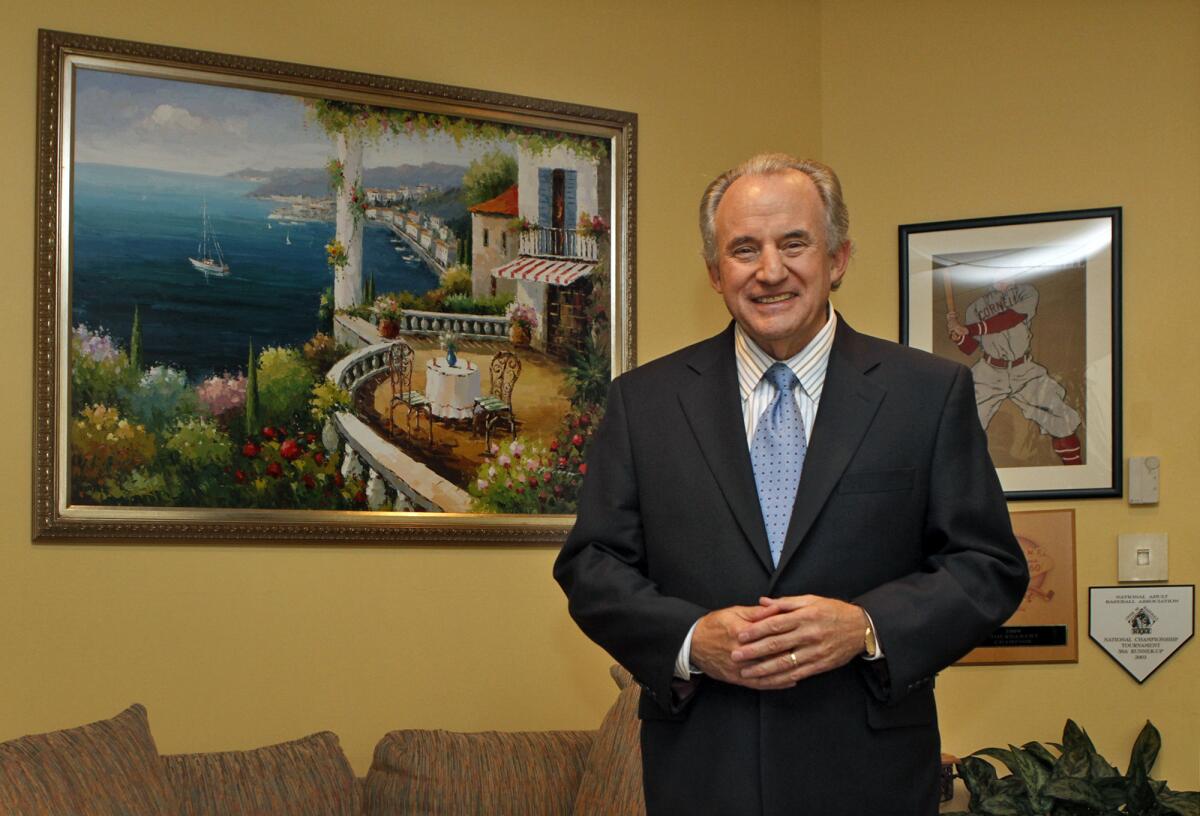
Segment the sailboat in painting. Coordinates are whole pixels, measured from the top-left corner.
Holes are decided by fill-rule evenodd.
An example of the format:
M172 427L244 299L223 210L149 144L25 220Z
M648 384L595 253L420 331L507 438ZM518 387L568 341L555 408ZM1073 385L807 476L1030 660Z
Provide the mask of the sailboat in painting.
M218 239L207 215L206 200L202 205L202 236L197 252L198 258L189 257L192 266L206 275L228 276L230 272L230 267L224 260Z

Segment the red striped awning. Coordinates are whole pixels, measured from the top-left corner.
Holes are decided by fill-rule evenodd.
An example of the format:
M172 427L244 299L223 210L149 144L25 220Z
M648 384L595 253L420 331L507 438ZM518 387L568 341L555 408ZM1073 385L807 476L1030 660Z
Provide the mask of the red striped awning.
M540 282L561 286L567 286L587 274L597 266L597 262L591 262L522 256L499 267L491 272L494 277Z

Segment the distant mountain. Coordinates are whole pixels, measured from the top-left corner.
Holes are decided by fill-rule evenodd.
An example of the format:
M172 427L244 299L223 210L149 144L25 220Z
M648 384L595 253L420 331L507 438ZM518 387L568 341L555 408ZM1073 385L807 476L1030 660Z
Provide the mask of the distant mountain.
M266 197L280 195L304 195L312 197L324 197L330 195L328 175L324 168L278 168L268 171L247 168L228 174L230 178L259 182L259 186L247 194L252 197ZM365 168L363 182L365 187L393 188L425 184L447 189L460 186L467 167L434 162L421 165L406 164L398 166Z

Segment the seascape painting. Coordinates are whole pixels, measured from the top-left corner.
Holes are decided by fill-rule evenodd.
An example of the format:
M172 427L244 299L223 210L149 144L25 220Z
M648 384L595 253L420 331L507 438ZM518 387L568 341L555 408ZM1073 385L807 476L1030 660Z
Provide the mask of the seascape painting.
M244 510L295 510L406 514L566 516L573 514L589 441L601 416L621 337L614 338L613 143L602 136L406 106L366 103L105 65L79 64L71 72L70 183L61 280L66 299L66 507Z

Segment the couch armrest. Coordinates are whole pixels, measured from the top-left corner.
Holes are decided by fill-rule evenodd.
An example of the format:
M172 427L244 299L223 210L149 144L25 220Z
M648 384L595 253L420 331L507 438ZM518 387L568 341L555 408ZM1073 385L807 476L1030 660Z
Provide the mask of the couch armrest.
M570 813L595 735L595 731L493 732L466 734L435 730L400 730L387 733L377 746L364 788L364 813L368 816L399 816L412 813L435 814L485 813L500 816L507 814L545 814L549 816Z

